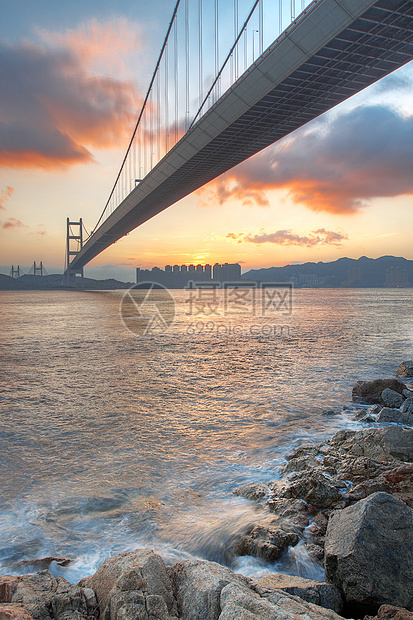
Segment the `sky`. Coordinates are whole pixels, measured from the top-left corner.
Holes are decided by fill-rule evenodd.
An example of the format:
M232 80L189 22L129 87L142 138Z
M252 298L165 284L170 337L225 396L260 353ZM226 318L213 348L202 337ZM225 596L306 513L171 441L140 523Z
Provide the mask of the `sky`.
M85 267L87 277L113 277L133 281L135 266L143 268L173 264L239 262L244 270L311 261L332 261L344 255L353 258L392 255L413 259L413 62L409 64L305 126L159 214L103 252ZM42 260L49 273L64 268L66 219L82 219L89 230L93 228L108 197L128 143L176 1L73 0L69 3L53 0L0 0L0 264L2 273L8 273L12 264L25 267Z

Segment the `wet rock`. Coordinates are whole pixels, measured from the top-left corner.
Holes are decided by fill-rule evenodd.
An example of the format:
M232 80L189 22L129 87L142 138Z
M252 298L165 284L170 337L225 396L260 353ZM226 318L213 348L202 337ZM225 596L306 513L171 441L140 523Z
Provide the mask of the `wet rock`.
M287 463L282 469L282 475L286 475L292 472L296 472L308 470L312 470L320 465L320 461L313 455L309 455L290 459Z
M73 617L78 620L90 618L96 616L97 602L93 591L69 583L62 577L54 578L46 571L41 571L34 575L28 575L16 577L4 577L0 578L1 603L9 603L19 606L14 609L20 610L20 606L34 620L48 620L52 618L56 620L66 620Z
M261 483L247 483L237 488L234 492L235 495L241 496L249 500L255 501L259 501L265 499L269 497L269 490L268 485Z
M377 422L382 422L395 423L404 425L409 426L413 426L413 407L411 412L403 412L399 409L395 409L387 407L384 407L381 411L377 417Z
M332 409L326 409L322 411L322 415L327 417L337 415L337 412Z
M399 393L391 389L387 388L381 393L381 401L385 406L393 408L397 408L401 406L404 401L406 397L401 393Z
M303 600L340 613L343 607L343 601L339 590L331 584L305 579L300 577L276 573L272 573L254 583L254 589L263 596L265 592L279 590L299 597Z
M381 396L384 390L388 388L402 395L404 389L406 389L406 385L396 379L378 379L373 381L358 381L353 388L352 393L352 400L358 402L369 404L381 403Z
M339 588L347 605L355 611L376 611L381 604L390 604L413 609L413 511L398 499L386 493L379 492L372 495L343 510L334 512L328 522L325 546L325 568L326 580Z
M360 420L361 422L366 423L372 423L376 422L376 417L373 415L366 413Z
M66 566L72 561L67 558L63 558L48 556L48 557L32 559L33 560L22 560L19 564L42 570L48 569L51 563L54 562L60 566Z
M162 558L149 549L139 549L133 552L119 554L105 560L96 573L92 576L82 580L79 584L93 589L96 594L100 609L100 620L128 620L133 618L141 620L152 620L152 617L161 620L168 620L176 615L176 607L171 582ZM149 613L149 609L156 610L156 613Z
M301 472L293 475L289 478L285 480L283 485L273 494L277 497L289 499L299 499L303 500L317 509L321 509L332 506L341 500L342 496L337 488L327 475L320 471L314 470L310 472Z
M374 404L367 409L367 413L372 415L376 415L380 412L382 407L378 404Z
M309 519L306 502L298 499L293 500L282 498L273 498L268 501L268 506L271 512L275 513L277 516L286 520L297 528L303 530L309 523Z
M407 389L403 390L403 395L407 398L411 398L413 397L413 393L411 389Z
M402 362L397 370L397 375L402 376L409 377L413 377L413 360L409 360L409 361Z
M278 520L270 525L256 525L234 545L234 553L237 555L249 555L263 559L269 562L274 562L279 558L283 550L290 546L295 546L299 540L299 536L297 532L292 531L288 524L284 524Z
M406 398L406 399L401 406L400 408L400 412L409 414L413 413L413 400L410 396L409 398Z
M394 426L380 429L369 429L358 431L340 431L334 435L331 441L331 448L334 450L340 450L347 454L355 456L363 456L378 461L388 461L394 459L409 462L413 462L413 429Z
M413 613L403 608L398 607L389 605L382 605L379 609L376 617L366 616L363 620L413 620Z

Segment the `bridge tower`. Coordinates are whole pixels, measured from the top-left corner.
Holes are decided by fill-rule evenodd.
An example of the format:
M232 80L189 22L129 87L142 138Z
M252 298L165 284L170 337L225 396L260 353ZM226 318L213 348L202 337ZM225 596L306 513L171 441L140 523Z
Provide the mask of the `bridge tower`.
M41 261L39 266L36 265L36 261L34 261L33 266L33 275L36 276L42 276L44 275L43 270L43 265L42 261Z
M21 277L22 273L19 265L16 267L13 266L15 265L12 265L11 270L11 277L15 279Z
M82 283L83 286L83 267L79 269L73 269L70 267L71 257L76 256L83 246L83 225L82 218L77 221L70 221L70 218L67 218L66 252L66 265L65 269L66 283L69 287L71 276L81 275ZM73 241L76 245L76 248L73 247Z

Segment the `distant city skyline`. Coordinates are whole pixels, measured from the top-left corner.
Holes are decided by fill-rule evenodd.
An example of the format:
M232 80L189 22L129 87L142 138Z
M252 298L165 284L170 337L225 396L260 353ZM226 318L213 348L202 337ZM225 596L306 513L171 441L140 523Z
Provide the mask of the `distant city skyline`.
M135 266L239 262L244 270L306 261L333 261L342 256L356 258L366 255L376 258L385 254L413 258L411 231L413 227L413 63L403 68L320 117L280 143L269 148L144 224L97 257L85 268L85 275L133 280ZM0 264L30 265L42 261L48 268L64 266L65 217L82 218L89 230L95 223L115 178L175 3L161 0L149 4L90 0L57 5L48 0L39 5L27 0L2 2L2 21L0 25L0 63L2 79L2 102L0 108ZM90 83L105 102L105 110L91 96ZM71 137L73 152L64 151L62 139ZM18 136L31 139L23 153ZM24 132L17 131L18 121L24 125ZM76 106L68 97L76 94ZM5 136L6 127L16 128Z

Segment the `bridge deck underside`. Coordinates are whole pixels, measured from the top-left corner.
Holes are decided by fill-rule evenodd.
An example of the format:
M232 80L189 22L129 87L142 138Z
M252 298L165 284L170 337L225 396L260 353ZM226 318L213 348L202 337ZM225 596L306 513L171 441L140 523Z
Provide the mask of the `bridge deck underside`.
M79 263L83 265L115 241L169 206L256 153L285 136L359 91L413 59L413 0L379 0L375 4L269 92L218 136L213 139L186 163L164 181L107 232L85 249Z

